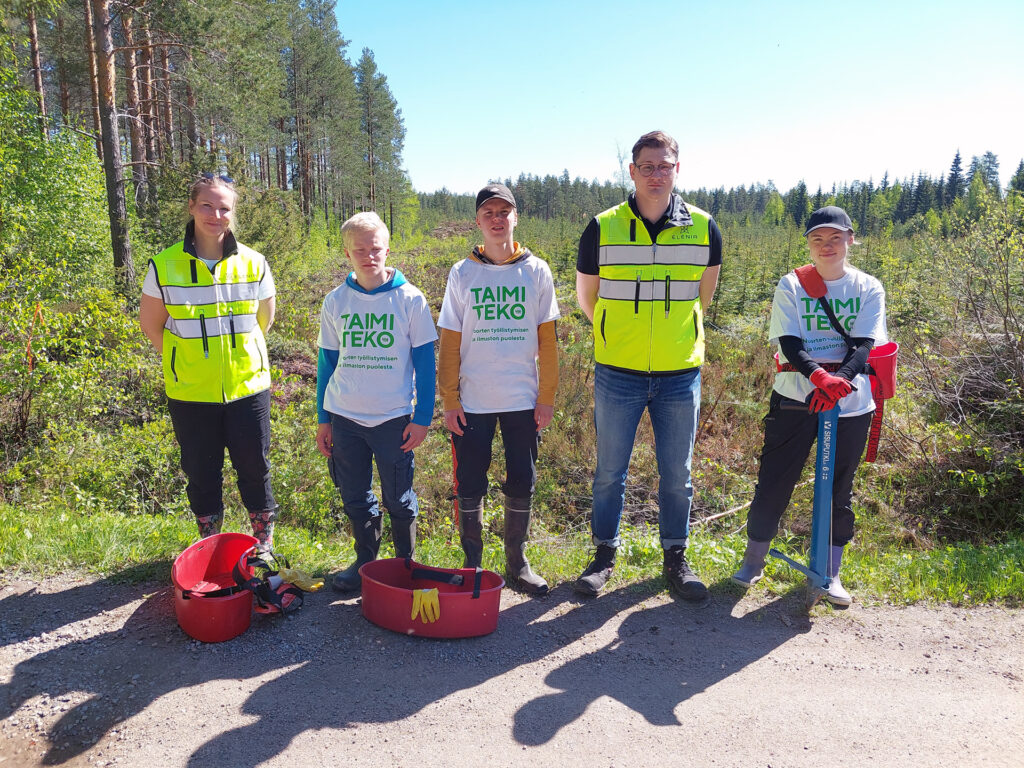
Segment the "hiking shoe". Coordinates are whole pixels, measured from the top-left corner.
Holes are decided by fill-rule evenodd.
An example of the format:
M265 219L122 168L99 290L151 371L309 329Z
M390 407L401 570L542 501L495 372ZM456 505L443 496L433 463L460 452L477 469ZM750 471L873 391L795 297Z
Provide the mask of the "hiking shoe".
M692 571L687 562L685 555L686 547L678 544L664 551L664 558L663 573L671 588L684 600L695 602L699 602L708 598L708 591L706 587Z
M852 597L848 591L842 585L838 575L832 578L826 594L826 599L834 605L841 606L848 606L852 604Z
M595 596L602 591L613 572L616 552L616 548L600 543L591 562L574 584L574 591L582 595Z

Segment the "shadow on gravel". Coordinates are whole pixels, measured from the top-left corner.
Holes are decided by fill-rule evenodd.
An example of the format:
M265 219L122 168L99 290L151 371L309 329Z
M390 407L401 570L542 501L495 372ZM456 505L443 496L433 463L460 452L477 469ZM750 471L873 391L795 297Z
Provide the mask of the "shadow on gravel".
M682 724L675 714L676 706L766 656L792 638L810 630L810 622L798 598L782 597L738 618L731 615L742 594L727 579L711 586L712 600L706 611L677 599L671 603L629 614L620 626L617 638L602 648L576 658L547 675L544 682L559 692L533 699L516 713L513 734L518 743L536 746L550 741L560 730L578 718L600 697L609 697L638 712L652 725L677 726Z
M57 630L68 625L97 615L102 611L115 609L132 602L153 589L154 579L169 580L170 561L157 561L136 565L99 580L54 593L41 593L33 589L0 599L0 647Z

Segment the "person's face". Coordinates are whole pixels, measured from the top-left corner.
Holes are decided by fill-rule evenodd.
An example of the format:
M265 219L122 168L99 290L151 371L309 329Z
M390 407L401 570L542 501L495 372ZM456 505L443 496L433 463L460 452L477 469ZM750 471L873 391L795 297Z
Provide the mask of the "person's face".
M351 242L345 249L345 253L351 264L359 283L364 287L376 287L384 282L386 274L385 263L389 250L389 233L383 229L378 229L373 231L365 231L355 232L351 237Z
M640 151L635 162L629 165L630 176L635 185L637 198L653 201L667 200L675 185L679 164L676 156L668 148L644 147Z
M209 238L219 239L225 235L232 226L236 195L234 191L224 186L202 186L195 200L189 200L189 211L195 222L197 236Z
M485 242L501 242L511 238L514 229L517 223L517 216L516 209L509 203L498 198L491 198L478 209L476 216L476 223L482 232Z
M848 231L829 227L822 227L811 232L807 235L807 240L811 258L818 271L827 274L833 274L842 271L845 266L848 250L854 239L853 233Z

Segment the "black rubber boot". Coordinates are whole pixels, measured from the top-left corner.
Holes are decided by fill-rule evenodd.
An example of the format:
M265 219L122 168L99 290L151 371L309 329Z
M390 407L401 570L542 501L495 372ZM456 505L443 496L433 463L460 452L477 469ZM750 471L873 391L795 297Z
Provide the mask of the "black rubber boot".
M341 592L350 592L361 588L361 577L358 572L361 566L376 559L380 544L382 523L382 517L373 517L362 523L352 522L354 545L356 560L349 567L338 573L333 578L332 585L335 590Z
M481 567L483 547L482 539L483 517L483 497L475 497L471 498L459 497L459 531L461 544L465 555L463 567L470 568Z
M276 505L274 508L260 511L254 511L250 510L248 513L253 534L258 539L258 545L261 550L271 550L273 543L273 536L278 507Z
M700 602L708 599L708 591L706 587L690 568L685 557L686 547L681 545L676 545L664 551L664 558L663 573L671 588L685 600L695 602Z
M599 544L592 561L574 584L574 590L581 595L594 596L602 591L613 572L616 554L616 548L603 544Z
M531 516L531 498L515 498L506 496L505 503L504 532L504 540L507 574L509 585L531 595L542 595L548 591L548 584L543 578L533 572L525 554L526 543L528 539Z
M398 519L392 516L390 520L395 551L395 556L399 558L412 558L415 553L417 522L416 518Z

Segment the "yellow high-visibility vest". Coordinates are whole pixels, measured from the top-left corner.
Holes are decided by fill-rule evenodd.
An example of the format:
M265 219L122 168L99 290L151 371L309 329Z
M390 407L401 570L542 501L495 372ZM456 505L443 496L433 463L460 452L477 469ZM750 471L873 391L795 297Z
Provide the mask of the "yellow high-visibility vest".
M270 366L264 336L257 320L259 282L267 270L264 255L237 243L237 251L223 258L211 269L201 260L185 252L183 241L159 253L152 261L169 316L163 331L163 369L167 396L173 399L197 402L228 402L266 390L271 386Z
M704 340L702 310L699 298L700 280L710 260L710 214L689 205L677 216L678 224L671 223L652 241L642 219L625 202L598 215L600 230L599 267L600 287L594 314L594 348L597 362L629 371L667 373L697 368L704 362Z

